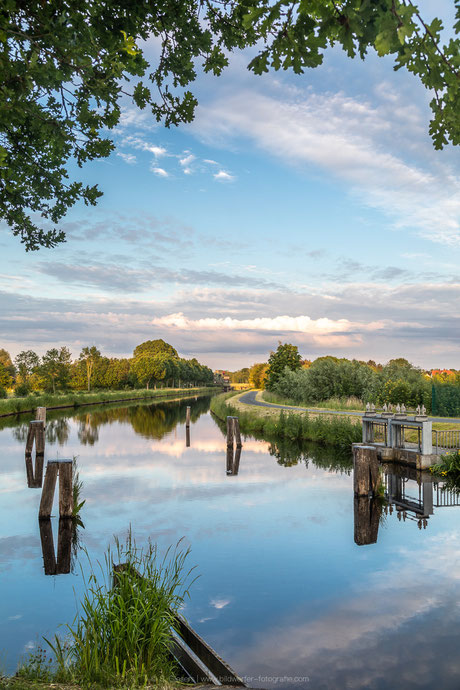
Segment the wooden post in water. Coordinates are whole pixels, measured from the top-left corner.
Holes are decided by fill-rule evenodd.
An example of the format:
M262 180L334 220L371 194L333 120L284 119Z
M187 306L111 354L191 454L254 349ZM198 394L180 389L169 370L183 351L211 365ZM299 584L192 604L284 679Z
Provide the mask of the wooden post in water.
M32 453L34 443L35 441L35 448L37 454L44 454L45 448L44 423L42 420L35 420L30 422L25 451L26 455Z
M39 511L39 519L49 518L51 515L57 478L59 473L59 514L61 518L71 518L73 514L73 468L71 459L61 459L49 461L47 465L42 494Z
M227 448L231 447L233 450L234 436L234 420L232 416L227 416Z
M358 445L353 448L354 476L354 492L356 496L366 496L377 491L380 484L380 474L377 454L377 450L374 446Z
M186 447L190 447L190 428L188 427L186 427Z
M39 519L50 518L52 509L55 489L58 472L58 464L55 460L54 462L48 462L45 475L39 511Z
M229 476L233 474L233 447L229 446L227 446L226 459L226 474Z
M72 462L71 458L66 460L59 460L59 512L60 518L72 518L74 505L73 504L73 484L72 479L73 473Z
M46 407L37 407L36 410L36 418L35 416L36 421L43 421L44 425L46 425Z
M236 440L236 444L237 448L241 448L242 447L241 434L240 435L239 421L238 417L234 417L233 420L234 435Z
M190 422L191 408L192 407L188 406L186 408L186 427L190 428Z

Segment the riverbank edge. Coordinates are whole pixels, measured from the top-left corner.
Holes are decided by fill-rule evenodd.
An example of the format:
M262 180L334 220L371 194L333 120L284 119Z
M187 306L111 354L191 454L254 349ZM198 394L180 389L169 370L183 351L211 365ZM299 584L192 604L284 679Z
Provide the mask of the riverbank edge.
M181 389L177 388L145 390L139 391L139 395L133 395L134 391L127 397L126 391L103 391L96 393L71 393L59 396L48 394L24 398L0 400L0 418L35 412L37 407L45 407L49 410L68 409L86 406L112 403L161 399L189 397L215 393L221 388L218 387L201 387L195 388ZM7 403L13 403L17 405L16 409L6 412L2 412L2 407L5 408ZM60 402L64 404L53 404Z
M241 431L245 434L258 433L274 438L278 437L296 441L312 441L322 444L351 449L351 444L362 441L361 418L323 414L314 415L302 409L282 409L273 407L257 407L241 402L240 397L249 391L241 393L230 392L215 396L211 401L210 408L212 413L224 423L227 416L238 416Z

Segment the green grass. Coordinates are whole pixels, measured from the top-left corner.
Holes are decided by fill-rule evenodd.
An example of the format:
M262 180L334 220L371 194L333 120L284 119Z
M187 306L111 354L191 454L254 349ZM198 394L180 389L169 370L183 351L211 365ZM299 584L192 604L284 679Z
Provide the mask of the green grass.
M275 393L265 390L262 393L263 400L269 403L280 404L297 407L307 407L315 409L322 409L338 411L355 411L364 412L365 408L365 404L358 398L354 396L341 398L337 397L333 397L324 401L313 403L304 401L299 403L287 398L280 396Z
M56 408L61 407L77 407L105 402L136 400L187 396L217 390L213 388L207 388L174 389L130 390L112 391L104 390L91 393L79 392L73 392L58 394L44 394L4 399L0 399L0 416L17 414L23 412L32 412L38 407Z
M50 657L44 649L37 649L18 670L17 678L27 681L66 683L111 688L158 686L175 682L177 667L169 652L176 614L182 606L189 589L192 570L186 570L185 564L189 551L182 549L180 543L160 558L156 545L149 543L147 547L139 549L129 533L125 545L117 541L114 551L109 549L105 558L105 567L98 568L98 573L91 567L79 613L72 625L66 626L66 637L55 636L53 640L45 640L52 652ZM126 566L113 577L113 565L121 562Z
M292 412L281 410L259 407L250 408L238 402L232 403L227 401L236 394L232 392L214 397L211 401L211 410L220 420L225 420L228 415L238 416L241 431L246 434L258 434L270 438L283 438L291 440L308 440L323 444L328 444L343 448L350 448L352 443L362 441L361 425L345 416L338 417L323 415L314 416L296 411Z

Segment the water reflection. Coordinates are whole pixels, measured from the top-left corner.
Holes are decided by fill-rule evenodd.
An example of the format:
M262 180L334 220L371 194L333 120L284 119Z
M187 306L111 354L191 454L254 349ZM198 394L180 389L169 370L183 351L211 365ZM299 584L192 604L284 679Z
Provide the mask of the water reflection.
M58 534L57 557L55 553L52 525L51 518L39 519L39 527L42 550L44 573L46 575L68 574L73 571L76 560L76 556L79 546L79 536L78 532L79 528L77 521L71 518L59 518Z
M44 454L36 454L35 461L35 467L30 453L26 453L25 458L26 472L28 488L41 488L43 480L44 458Z
M226 462L226 472L227 476L234 476L238 475L239 468L242 449L239 445L234 448L229 446L227 447Z

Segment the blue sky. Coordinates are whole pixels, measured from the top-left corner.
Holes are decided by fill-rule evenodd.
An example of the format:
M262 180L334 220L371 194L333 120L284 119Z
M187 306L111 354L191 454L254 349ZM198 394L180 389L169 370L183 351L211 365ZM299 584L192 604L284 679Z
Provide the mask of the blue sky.
M458 304L460 292L458 269L460 238L459 156L453 148L435 152L428 134L429 96L410 74L392 71L392 62L371 54L365 62L350 60L337 50L328 53L323 66L298 77L281 72L257 77L246 70L250 54L235 54L225 74L218 78L200 75L193 89L200 103L194 123L168 131L126 101L121 122L115 133L117 152L76 172L86 183L98 183L105 194L96 208L75 207L62 224L69 238L65 246L27 254L6 228L1 235L0 281L2 346L14 354L27 347L42 353L51 346L68 345L76 357L83 346L95 344L107 354L129 356L138 342L162 336L186 356L194 356L215 368L234 368L265 360L279 340L294 342L306 358L326 354L384 361L401 355L424 367L447 366L460 367ZM419 3L428 17L435 11L448 21L453 12L450 1ZM154 40L144 48L154 62L156 46Z

